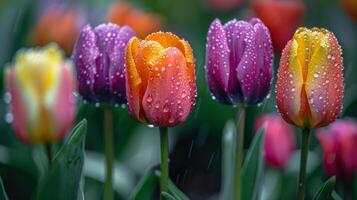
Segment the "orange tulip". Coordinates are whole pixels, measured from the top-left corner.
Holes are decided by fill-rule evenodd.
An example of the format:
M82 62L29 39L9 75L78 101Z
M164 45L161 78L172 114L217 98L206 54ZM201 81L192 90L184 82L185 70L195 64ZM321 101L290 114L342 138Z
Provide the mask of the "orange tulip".
M116 3L111 6L109 11L107 15L107 21L114 23L120 26L127 25L131 27L138 36L143 38L149 34L149 33L157 31L161 28L163 23L161 18L157 15L152 13L148 13L135 9L135 7L128 3Z
M57 43L67 54L71 53L80 28L80 16L76 9L67 10L63 8L59 7L50 7L42 14L34 28L32 37L32 41L31 41L33 45L40 46L53 42Z
M143 41L135 37L130 40L127 47L126 58L126 88L129 111L138 121L164 127L174 126L186 120L191 110L195 103L196 90L195 75L195 65L192 50L188 42L171 33L158 32L149 35Z
M341 49L336 38L333 33L325 29L313 28L314 29L299 28L295 33L293 38L287 44L282 53L278 75L276 90L278 108L284 119L288 122L302 128L312 128L323 127L336 120L342 108L343 88L343 66Z

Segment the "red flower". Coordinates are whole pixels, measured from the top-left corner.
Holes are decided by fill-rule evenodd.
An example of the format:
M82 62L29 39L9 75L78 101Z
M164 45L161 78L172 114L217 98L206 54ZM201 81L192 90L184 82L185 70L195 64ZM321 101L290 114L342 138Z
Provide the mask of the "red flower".
M274 48L276 52L281 52L281 51L289 40L293 35L296 29L301 22L305 14L305 4L300 0L290 0L286 1L272 0L255 0L252 4L253 9L255 13L266 25L269 29L271 33Z

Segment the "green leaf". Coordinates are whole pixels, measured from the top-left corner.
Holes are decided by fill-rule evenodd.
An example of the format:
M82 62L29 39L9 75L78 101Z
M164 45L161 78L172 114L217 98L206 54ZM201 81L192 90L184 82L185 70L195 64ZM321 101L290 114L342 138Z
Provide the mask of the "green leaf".
M4 187L2 179L0 177L0 200L8 200L8 198Z
M314 194L313 200L325 200L330 198L336 182L336 178L335 177L331 177L321 186L315 195Z
M221 189L220 198L219 199L223 200L228 199L232 199L233 197L233 192L234 186L233 188L234 178L233 180L234 174L234 147L235 135L236 131L235 128L235 124L233 120L231 120L226 123L223 133L222 140L222 169L221 173L222 173L221 183L222 185Z
M161 195L162 196L164 200L177 200L177 199L173 197L173 196L166 192L162 192Z
M149 170L149 171L145 173L145 174L141 179L138 184L135 188L130 197L129 200L151 200L153 193L158 182L157 176L155 175L153 170Z
M339 194L335 192L337 191L332 191L332 192L331 196L333 200L342 200L342 198L338 195Z
M260 129L257 134L256 134L248 151L243 165L242 168L241 177L242 187L241 192L242 190L242 199L253 200L257 198L257 196L259 189L259 184L262 176L263 166L263 145L264 129Z
M72 133L67 141L55 156L53 160L49 170L41 179L38 188L36 199L42 200L43 199L59 200L66 199L75 199L79 196L80 188L80 182L82 175L82 171L84 160L84 152L85 136L87 124L86 120L82 120L76 127L72 129Z
M177 188L175 184L169 179L168 184L168 193L174 197L175 199L180 200L189 200L189 199L181 190ZM156 174L158 183L160 182L161 172L158 170L156 170L155 173Z

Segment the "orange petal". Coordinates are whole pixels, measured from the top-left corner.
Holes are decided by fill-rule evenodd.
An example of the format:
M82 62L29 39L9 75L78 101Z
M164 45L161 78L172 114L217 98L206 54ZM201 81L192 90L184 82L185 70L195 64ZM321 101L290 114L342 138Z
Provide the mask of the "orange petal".
M140 74L135 62L135 57L137 53L139 45L140 42L138 38L134 37L128 43L126 54L126 90L128 101L128 105L129 111L135 118L141 122L145 123L146 121L141 106L142 98L144 90L142 88L142 81L141 74Z
M193 90L189 73L187 69L186 59L180 50L174 47L169 47L161 52L151 64L154 66L154 70L150 70L150 80L148 83L147 89L144 95L143 102L143 107L145 111L146 118L154 125L163 127L174 126L186 120L193 106L195 97L192 91Z
M303 126L304 121L300 114L301 107L305 108L306 102L302 101L301 95L303 88L303 74L298 56L298 45L296 41L290 40L286 46L283 51L278 72L277 87L276 85L277 104L278 108L284 119L288 122L297 126Z

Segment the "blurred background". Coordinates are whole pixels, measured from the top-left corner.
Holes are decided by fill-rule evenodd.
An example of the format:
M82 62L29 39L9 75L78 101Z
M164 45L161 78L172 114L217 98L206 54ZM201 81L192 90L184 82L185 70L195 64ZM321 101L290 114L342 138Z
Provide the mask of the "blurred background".
M12 116L7 107L9 96L6 92L3 75L5 67L11 62L16 51L22 48L43 45L50 42L57 42L65 51L69 59L80 28L89 23L93 26L106 22L130 25L140 38L156 30L170 31L189 41L194 51L196 62L196 70L198 90L197 103L186 122L169 130L170 148L170 178L192 200L218 199L222 194L226 174L224 162L233 162L225 159L224 148L232 139L223 140L223 136L231 137L235 130L233 124L236 116L237 108L222 105L211 99L204 73L206 36L208 28L214 18L218 18L223 22L233 19L246 20L258 15L271 31L275 52L275 72L278 66L281 50L292 36L297 26L324 27L335 33L343 49L345 82L345 95L341 118L350 117L357 117L357 37L357 0L316 0L312 1L282 0L154 0L135 0L125 1L103 0L15 0L0 0L0 95L2 100L0 104L0 171L9 199L30 199L38 182L44 155L42 145L28 145L16 140L11 127ZM138 182L145 172L157 166L160 160L159 139L158 129L139 124L129 116L125 106L115 106L114 111L114 130L115 170L114 187L116 199L128 199ZM86 139L86 155L83 186L85 199L101 199L103 191L104 170L102 113L100 105L87 104L78 97L77 122L86 117L88 121L88 129ZM279 168L265 165L263 179L259 199L292 199L295 194L299 161L298 149L300 141L300 131L295 129L296 147L287 164ZM322 162L322 149L313 132L311 139L308 166L307 199L311 199L315 191L327 178ZM255 119L264 113L277 112L274 86L270 95L261 106L248 108L245 135L245 145L247 149L253 137ZM336 193L343 195L347 189L349 198L357 199L357 181L348 185L337 179ZM155 199L155 193L148 193L148 199ZM156 189L156 183L151 187Z

